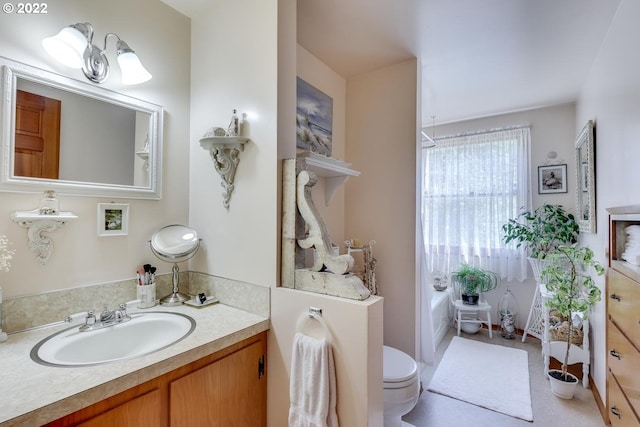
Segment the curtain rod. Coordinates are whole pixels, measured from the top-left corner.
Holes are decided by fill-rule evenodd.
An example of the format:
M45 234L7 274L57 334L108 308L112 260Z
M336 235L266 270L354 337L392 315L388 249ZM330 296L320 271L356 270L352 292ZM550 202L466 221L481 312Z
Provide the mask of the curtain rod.
M468 132L456 134L448 135L443 137L439 137L433 138L437 141L439 141L456 138L463 137L479 135L504 131L514 130L528 128L532 126L528 124L524 125L519 125L507 127L500 128L496 128L472 132Z

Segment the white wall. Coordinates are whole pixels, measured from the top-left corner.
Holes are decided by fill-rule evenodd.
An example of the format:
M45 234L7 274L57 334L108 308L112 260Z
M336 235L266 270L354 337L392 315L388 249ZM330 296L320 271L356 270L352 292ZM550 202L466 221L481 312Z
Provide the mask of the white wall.
M377 426L382 425L383 409L382 348L383 299L379 297L371 297L364 301L357 301L284 288L274 288L272 292L272 301L271 328L269 343L268 425L275 427L286 426L289 406L289 380L291 373L291 351L296 325L302 316L308 315L309 306L319 307L323 310L322 315L331 332L337 380L337 410L340 425L354 427ZM301 328L304 333L317 337L323 336L317 325L312 323Z
M297 75L304 80L333 99L333 122L332 157L344 161L348 161L345 157L346 84L346 80L340 76L312 55L302 47L298 45L297 52ZM341 254L345 252L344 241L351 237L346 237L344 231L345 209L345 187L341 186L336 192L328 206L325 201L325 194L326 182L321 177L312 189L313 201L326 225L333 243L339 245Z
M0 274L0 282L5 298L134 277L137 268L148 261L157 265L160 273L169 273L171 265L155 260L146 243L154 231L171 223L186 223L188 219L188 187L189 100L190 24L188 19L166 5L155 0L92 2L80 0L66 0L49 4L47 15L0 14L0 55L79 80L87 81L81 71L66 68L48 56L42 47L41 40L56 33L65 26L78 22L91 22L94 26L96 43L102 46L104 35L108 32L116 32L134 49L153 76L152 80L141 85L126 87L121 84L113 39L109 41L108 56L112 66L111 75L101 86L165 106L163 199L159 201L148 201L60 195L60 209L74 211L80 218L51 234L56 248L45 267L39 265L34 254L27 247L27 231L8 219L12 211L36 209L44 187L36 189L34 193L0 193L0 233L8 236L16 252L10 272ZM129 235L124 237L97 237L97 203L110 201L130 203Z
M640 3L636 1L622 0L609 31L578 100L575 126L578 130L589 120L594 120L595 125L596 177L596 207L597 229L595 234L581 236L580 241L594 250L597 260L606 266L606 253L608 242L608 225L607 208L640 204L640 170L636 161L640 158L640 145L638 141L640 134L640 81L640 58L633 53L640 37L640 29L637 24L640 14ZM591 318L593 351L592 376L604 403L606 394L606 321L605 314L607 293L603 292L603 301L599 303ZM596 281L604 292L605 278L600 277Z
M562 204L570 213L575 213L575 190L576 186L575 169L575 139L577 134L575 130L575 104L571 103L535 109L443 125L437 125L435 129L436 138L444 136L468 132L522 125L529 125L531 129L531 157L530 161L532 202L535 209L545 203ZM537 188L538 176L538 166L544 165L547 160L547 154L551 151L556 151L557 157L554 162L567 164L568 184L568 192L542 195L538 194ZM497 305L508 285L519 304L519 314L517 320L517 324L520 329L525 327L535 287L535 280L531 278L523 282L502 282L501 287L487 294L487 299L494 309L493 319L497 319ZM433 131L430 127L426 130L429 135L433 135Z
M376 240L372 253L377 260L376 278L380 294L385 298L384 317L384 342L413 356L417 353L416 336L415 304L416 298L415 249L416 229L415 225L416 205L416 113L418 106L418 61L414 59L347 79L347 130L346 157L361 174L357 179L350 179L346 185L346 218L345 231L348 236L357 236L363 241Z
M239 2L227 0L206 7L192 18L192 42L191 129L189 141L191 165L189 188L191 194L189 214L190 224L199 231L203 240L203 255L190 264L194 270L265 286L276 285L279 260L278 140L277 128L278 110L278 2L274 0L255 0ZM210 154L200 147L199 140L210 127L217 126L227 128L233 109L237 109L239 116L247 112L250 123L250 141L241 152L229 208L224 208L220 175L216 172Z

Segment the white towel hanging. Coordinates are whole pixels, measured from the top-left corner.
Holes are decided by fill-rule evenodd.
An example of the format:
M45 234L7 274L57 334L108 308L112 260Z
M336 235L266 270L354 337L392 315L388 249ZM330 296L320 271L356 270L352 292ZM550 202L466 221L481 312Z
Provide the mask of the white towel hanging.
M317 321L321 326L323 330L325 340L332 344L332 336L330 330L319 309L310 308L308 315L306 313L300 316L296 324L296 332L304 333L304 329L307 324L311 321Z
M336 388L336 376L331 341L331 333L326 323L322 317L320 309L310 308L309 313L301 316L297 321L292 352L290 386L290 403L288 423L289 427L339 427L336 408L337 401ZM316 320L322 327L324 337L319 339L306 335L303 331L307 323Z

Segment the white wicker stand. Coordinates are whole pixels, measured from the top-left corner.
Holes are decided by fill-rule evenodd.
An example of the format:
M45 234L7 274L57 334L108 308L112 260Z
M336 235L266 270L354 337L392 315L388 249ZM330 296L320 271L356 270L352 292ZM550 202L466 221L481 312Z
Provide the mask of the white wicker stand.
M542 341L544 332L545 311L539 289L540 284L537 284L532 301L526 325L523 331L522 342L525 342L527 334L534 336Z
M541 278L541 271L549 264L547 261L539 260L535 258L529 258L530 264L532 268L536 282L536 288L533 297L527 321L523 331L522 342L525 342L527 334L534 336L542 341L544 332L545 312L546 312L543 301L540 294Z

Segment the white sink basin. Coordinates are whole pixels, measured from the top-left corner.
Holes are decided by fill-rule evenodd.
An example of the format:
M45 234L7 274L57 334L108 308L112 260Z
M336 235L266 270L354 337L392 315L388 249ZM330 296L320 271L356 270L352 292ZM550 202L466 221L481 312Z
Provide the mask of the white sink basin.
M132 320L109 327L92 331L80 332L77 325L50 336L39 342L31 351L31 358L38 363L51 366L83 366L99 364L138 357L160 350L178 342L188 336L195 328L195 320L189 316L180 313L166 312L148 312L131 314Z

